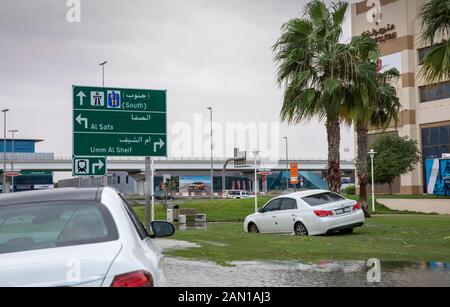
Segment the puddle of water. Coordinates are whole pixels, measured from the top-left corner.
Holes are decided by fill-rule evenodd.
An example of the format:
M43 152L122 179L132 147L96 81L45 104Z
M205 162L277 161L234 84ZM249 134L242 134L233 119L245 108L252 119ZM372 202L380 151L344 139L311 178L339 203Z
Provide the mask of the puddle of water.
M381 263L381 283L368 283L367 278L367 273L369 269L364 261L323 261L313 264L305 264L292 261L240 261L232 262L230 267L224 267L208 261L196 261L167 257L166 260L168 277L171 285L181 287L208 287L212 286L221 287L324 287L332 286L345 287L365 287L370 286L393 287L428 287L432 286L445 287L450 287L450 263L427 262L413 264L397 263ZM162 250L174 249L197 248L202 246L184 241L170 240L155 240L155 244ZM215 242L204 242L212 245Z
M176 230L180 231L199 230L207 230L207 223L203 222L201 223L194 223L180 224L176 224Z
M185 241L176 240L158 239L154 239L152 242L163 252L167 250L176 250L194 248L200 248L201 246L197 244Z
M382 265L381 283L368 283L367 278L367 269L364 262L350 261L309 265L292 262L233 262L233 267L223 267L211 262L194 261L172 258L166 260L168 271L168 277L172 286L187 287L208 287L212 286L223 287L339 287L369 287L373 286L390 287L415 287L419 286L428 287L435 286L450 287L450 269L424 269L418 266L395 269L384 269Z

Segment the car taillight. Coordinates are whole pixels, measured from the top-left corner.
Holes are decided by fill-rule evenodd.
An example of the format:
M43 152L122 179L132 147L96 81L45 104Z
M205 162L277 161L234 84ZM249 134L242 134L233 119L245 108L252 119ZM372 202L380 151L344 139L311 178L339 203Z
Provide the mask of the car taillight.
M137 272L132 272L120 275L115 277L110 287L152 287L154 286L153 281L153 279L151 274L145 271L135 271Z
M333 214L333 212L331 211L321 210L317 210L313 212L319 217L323 217L332 216Z
M354 211L362 209L362 207L360 203L356 203L353 207L353 211Z

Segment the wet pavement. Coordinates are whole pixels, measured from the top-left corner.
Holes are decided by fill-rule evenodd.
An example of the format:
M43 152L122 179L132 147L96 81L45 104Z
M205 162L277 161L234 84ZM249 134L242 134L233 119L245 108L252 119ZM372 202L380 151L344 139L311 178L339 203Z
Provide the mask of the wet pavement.
M230 266L224 267L211 262L203 261L194 261L168 257L166 260L168 272L168 277L172 286L187 287L209 287L213 286L222 287L304 287L315 286L324 287L331 286L346 287L350 286L363 287L369 286L394 287L408 287L423 286L428 287L437 286L450 287L450 265L441 263L398 264L392 263L381 263L381 283L370 283L366 280L369 269L364 261L325 261L315 264L305 264L293 262L261 261L232 262ZM163 250L170 249L190 248L194 247L201 248L197 245L189 242L169 240L157 240L156 244Z

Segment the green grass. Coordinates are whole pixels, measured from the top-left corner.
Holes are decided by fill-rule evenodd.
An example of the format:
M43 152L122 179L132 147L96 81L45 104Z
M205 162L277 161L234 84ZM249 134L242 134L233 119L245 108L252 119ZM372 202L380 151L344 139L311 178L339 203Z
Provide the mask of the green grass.
M202 248L195 248L166 252L170 256L213 261L219 264L226 265L231 261L272 260L290 260L302 262L317 262L323 260L367 260L371 258L377 258L385 262L450 261L450 216L404 215L380 215L368 220L365 226L356 230L353 235L336 235L328 237L300 237L288 235L269 235L244 233L241 223L225 223L209 224L206 231L198 230L178 231L172 239L183 240L199 244Z
M247 215L254 213L254 199L242 199L238 200L226 199L218 199L214 200L178 200L173 202L183 208L195 208L198 213L203 213L207 215L208 222L243 222ZM375 214L418 214L405 211L395 211L377 203ZM164 207L158 203L155 206L155 218L159 220L166 220L166 213ZM143 205L136 201L131 201L136 205L135 210L140 218L144 221L145 213L145 209ZM263 197L258 197L258 206L261 207L272 197L265 196ZM357 200L357 196L351 196L348 198ZM371 198L369 198L369 204L371 204ZM373 213L370 205L370 211Z
M166 253L171 256L214 261L220 264L226 264L232 261L243 260L293 260L303 262L316 262L322 260L366 260L370 258L377 258L384 262L450 261L450 216L415 214L398 212L377 204L376 213L372 218L367 220L365 226L357 229L353 235L340 235L328 237L311 237L305 238L286 235L259 235L246 234L242 228L242 222L246 216L254 212L254 200L225 200L221 199L212 201L208 200L179 200L175 202L182 208L195 208L200 213L206 213L209 222L219 222L208 224L206 231L198 230L178 231L173 238L200 244L202 248L172 251ZM162 205L157 205L155 209L156 219L165 220L167 216ZM144 220L144 206L136 206L135 209L141 219ZM260 197L259 201L259 207L268 201L270 197Z
M174 203L180 206L180 208L195 208L197 212L206 214L208 222L243 222L247 215L254 213L254 199L242 199L238 200L226 199L219 199L215 200L178 200ZM163 206L160 204L156 204L155 209L155 218L161 220L166 220L166 213ZM145 216L145 208L141 205L134 208L140 218L143 220ZM258 197L258 201L259 207L263 206L271 197Z

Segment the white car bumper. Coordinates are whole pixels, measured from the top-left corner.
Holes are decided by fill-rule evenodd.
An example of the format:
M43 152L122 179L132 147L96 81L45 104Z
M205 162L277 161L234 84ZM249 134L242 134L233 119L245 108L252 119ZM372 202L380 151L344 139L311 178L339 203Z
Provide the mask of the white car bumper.
M320 235L329 233L335 231L351 228L361 227L365 221L364 213L361 209L350 214L341 216L326 217L322 218L317 218L316 222L306 225L308 229L310 235Z

